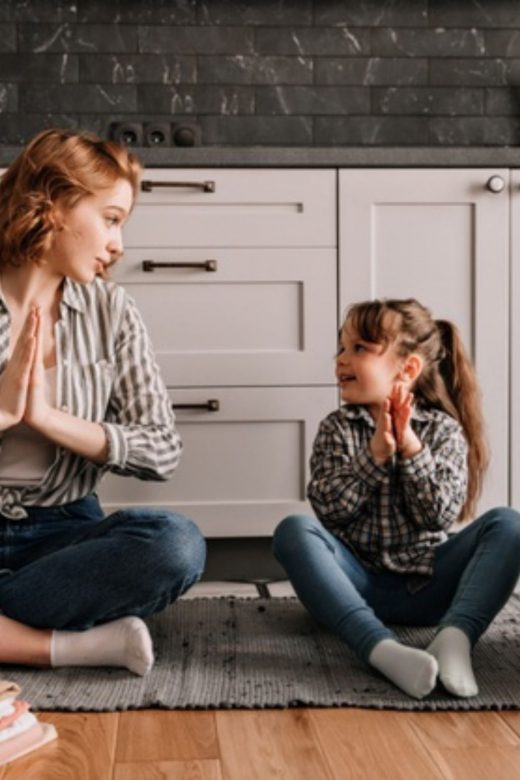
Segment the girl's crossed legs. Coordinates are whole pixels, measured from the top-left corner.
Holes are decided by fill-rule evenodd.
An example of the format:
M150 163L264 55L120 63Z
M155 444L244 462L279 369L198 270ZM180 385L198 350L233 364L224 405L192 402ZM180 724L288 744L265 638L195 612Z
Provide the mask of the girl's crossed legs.
M510 508L498 508L487 512L437 548L433 578L416 592L409 588L410 578L404 575L368 570L345 545L324 528L320 522L308 516L289 516L279 525L274 535L274 553L285 569L300 599L312 615L346 642L362 660L373 665L409 694L419 698L432 691L438 670L444 686L458 695L473 695L477 693L470 662L470 650L512 594L520 572L520 515ZM438 625L439 631L428 652L400 645L386 623L409 625Z

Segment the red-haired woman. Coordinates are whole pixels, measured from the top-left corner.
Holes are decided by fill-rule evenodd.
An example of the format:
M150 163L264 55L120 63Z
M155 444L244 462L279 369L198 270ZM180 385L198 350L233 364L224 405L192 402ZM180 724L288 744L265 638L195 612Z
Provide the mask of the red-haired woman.
M127 149L85 133L48 129L34 138L9 167L0 184L0 663L39 665L110 665L126 667L140 676L150 670L154 660L150 634L142 618L165 608L200 577L205 561L205 543L195 524L179 514L145 508L120 511L105 518L94 491L101 476L109 471L153 481L170 478L182 451L169 401L143 322L134 304L122 288L105 280L107 268L123 253L121 228L130 214L139 185L140 165Z

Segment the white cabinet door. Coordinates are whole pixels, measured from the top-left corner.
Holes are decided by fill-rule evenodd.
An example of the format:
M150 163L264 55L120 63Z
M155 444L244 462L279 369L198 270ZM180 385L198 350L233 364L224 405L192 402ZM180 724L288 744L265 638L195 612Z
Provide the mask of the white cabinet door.
M334 387L324 388L278 388L244 389L214 388L170 391L173 404L205 404L208 400L219 402L219 411L196 409L177 411L177 424L186 448L174 478L166 483L146 482L109 475L101 483L100 498L106 512L134 505L164 506L192 517L206 536L261 536L271 534L278 522L289 513L311 511L305 498L309 457L319 421L337 406L337 393Z
M337 254L335 249L218 249L212 253L213 271L207 271L202 267L159 268L151 272L143 272L143 261L150 255L132 247L114 270L114 279L122 284L135 299L149 330L157 357L167 384L171 386L330 384L333 380L332 362L337 330ZM205 255L197 250L175 250L155 249L152 256L156 262L204 263Z
M509 398L508 394L509 328L508 268L509 246L509 172L505 170L446 169L424 170L385 169L381 170L344 170L340 172L340 303L342 311L352 302L375 297L415 297L431 308L436 318L449 318L459 326L466 345L473 357L482 390L492 458L479 510L508 502ZM501 192L492 192L486 184L495 175L505 183Z
M511 441L511 466L510 470L511 484L511 505L518 510L520 506L520 171L514 169L511 173L511 294L511 327L512 333L511 356L511 421L510 425Z
M178 247L254 246L258 247L305 246L336 246L336 170L288 170L158 169L145 171L144 182L152 182L152 191L141 193L131 218L125 230L125 242L128 247ZM205 192L202 186L206 181L212 185Z

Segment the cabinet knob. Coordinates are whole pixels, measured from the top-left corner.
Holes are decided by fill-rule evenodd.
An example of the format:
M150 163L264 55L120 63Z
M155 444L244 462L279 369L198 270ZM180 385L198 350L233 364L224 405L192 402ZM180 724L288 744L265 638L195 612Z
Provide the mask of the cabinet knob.
M498 175L494 175L489 178L486 185L487 189L491 192L496 193L500 193L504 189L505 185L504 179Z

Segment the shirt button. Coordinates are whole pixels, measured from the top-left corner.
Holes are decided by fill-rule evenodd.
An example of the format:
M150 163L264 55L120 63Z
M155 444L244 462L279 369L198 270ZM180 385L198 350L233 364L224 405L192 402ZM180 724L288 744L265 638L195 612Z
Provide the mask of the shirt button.
M64 359L63 362L63 366L67 367L69 364L69 363L68 359Z

